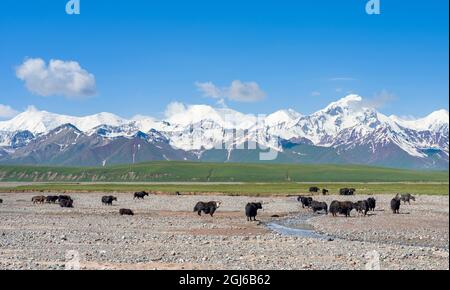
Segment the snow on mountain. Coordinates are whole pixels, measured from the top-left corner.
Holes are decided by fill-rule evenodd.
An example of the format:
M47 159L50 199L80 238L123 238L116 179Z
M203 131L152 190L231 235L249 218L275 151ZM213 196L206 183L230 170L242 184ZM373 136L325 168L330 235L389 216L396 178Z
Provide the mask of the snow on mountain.
M165 133L173 147L185 150L205 150L221 148L224 143L230 146L234 146L235 140L232 130L248 130L257 123L257 117L252 115L247 115L228 108L215 108L205 105L192 105L187 107L179 108L166 119L166 126L160 130Z
M35 138L35 137L31 132L27 131L18 131L12 132L4 131L0 131L0 147L7 147L16 148L26 146L29 142Z
M6 131L0 131L0 147L3 147L10 146L13 134L14 134L14 132Z
M317 135L321 139L316 145L328 146L334 143L333 140L341 131L359 125L363 125L363 129L369 130L380 124L380 116L374 109L365 107L362 102L362 97L355 95L350 95L340 100L332 103L324 109L312 114L308 119L310 127L316 130L313 134Z
M433 131L438 131L442 129L442 128L446 126L448 131L449 119L449 112L446 110L439 110L434 112L423 118L412 120L406 120L401 118L394 115L390 116L390 118L399 124L407 128L412 129L419 131L424 131L428 130Z
M363 124L368 131L380 122L378 114L374 109L364 107L360 96L356 95L350 95L342 99L332 103L325 108L314 113L308 116L304 116L298 115L299 117L295 119L295 123L289 122L282 126L274 126L269 129L269 133L279 136L284 139L303 138L310 140L314 145L327 147L332 145L336 136L344 130L359 125Z
M215 108L205 105L191 105L169 116L166 121L171 124L184 127L186 126L190 126L204 122L211 122L221 126L227 129L248 129L256 123L256 117L252 115L247 115L231 109L225 108Z
M236 147L248 142L254 142L275 149L279 149L278 135L273 134L273 129L270 133L268 129L278 126L283 130L287 124L293 125L301 115L293 110L281 110L267 116L261 115L252 115L244 114L228 108L222 108L218 109L204 105L194 105L186 108L169 117L167 121L170 125L162 129L167 135L172 145L177 148L181 148L185 150L191 150L228 149Z
M129 120L122 118L110 113L101 113L84 117L75 117L40 111L32 107L8 121L0 122L0 147L13 147L13 139L19 146L26 146L31 139L43 135L64 124L72 125L88 136L98 136L102 138L113 139L120 137L145 139L150 142L168 143L175 149L202 151L221 148L230 149L250 141L282 151L283 139L293 143L299 142L305 144L336 149L339 154L353 150L370 150L366 154L390 156L397 148L416 158L427 158L427 149L440 150L448 157L449 114L446 110L437 111L423 118L415 120L407 120L394 116L387 116L368 106L361 96L351 94L310 115L303 115L291 109L278 111L264 117L246 114L227 108L215 108L205 105L194 105L186 106L179 104L167 113L167 120L159 120L145 116L137 116ZM383 152L391 149L391 153Z
M276 126L284 124L291 124L303 116L301 114L291 109L287 109L289 110L280 110L265 117L264 121L264 125L269 127Z
M110 139L118 138L123 137L130 139L137 138L143 139L150 142L163 142L167 143L169 142L167 138L163 133L159 131L154 129L150 129L144 133L144 131L140 130L141 127L136 122L132 122L119 126L101 125L94 128L86 132L86 135L91 136L95 135Z
M0 122L0 131L7 131L11 132L28 130L34 134L46 133L53 129L65 124L69 123L75 126L82 131L86 131L103 124L115 126L126 124L128 121L110 113L101 113L84 117L76 117L51 113L44 111L40 111L33 107L29 107L26 111L7 121Z
M372 148L374 154L391 145L397 146L411 156L425 158L424 149L440 149L448 153L448 112L444 110L438 111L423 119L413 122L405 122L398 118L385 116L367 105L359 95L349 95L308 116L300 116L293 125L290 121L281 124L277 124L267 129L269 135L278 136L287 140L309 140L317 146L338 148L340 152L354 149L358 146Z
M140 131L145 132L147 132L153 129L154 130L163 131L168 125L168 123L164 121L160 121L154 118L149 116L137 115L132 118L130 122L130 126L134 126L136 128Z
M93 128L87 131L86 133L89 137L95 134L106 138L129 137L129 138L133 136L138 132L140 131L133 123L130 123L119 126L114 126L103 124Z

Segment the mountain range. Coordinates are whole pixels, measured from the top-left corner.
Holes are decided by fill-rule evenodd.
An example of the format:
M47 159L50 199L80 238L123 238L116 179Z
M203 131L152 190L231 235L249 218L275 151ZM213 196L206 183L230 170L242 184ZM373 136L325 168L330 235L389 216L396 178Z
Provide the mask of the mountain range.
M449 170L449 115L447 110L440 110L420 119L410 120L394 116L386 116L368 105L360 95L349 95L310 115L303 115L293 110L281 110L266 116L244 114L228 108L215 108L205 105L191 105L163 120L159 120L149 117L141 117L128 120L110 113L101 113L84 117L76 117L56 114L31 108L9 120L0 122L0 164L11 164L86 166L99 166L161 160L188 160L224 162L326 163L331 164L358 164L415 169ZM276 153L276 159L260 161L260 153L270 150Z

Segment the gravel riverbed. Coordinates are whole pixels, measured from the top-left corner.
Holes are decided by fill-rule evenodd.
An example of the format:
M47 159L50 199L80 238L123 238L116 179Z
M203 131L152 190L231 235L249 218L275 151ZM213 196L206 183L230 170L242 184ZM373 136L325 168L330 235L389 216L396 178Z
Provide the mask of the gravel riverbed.
M33 193L0 193L3 202L0 206L0 269L64 269L79 264L81 269L363 269L379 265L381 269L449 269L449 196L420 196L410 205L402 205L400 215L393 215L389 209L390 196L377 195L377 210L366 217L359 217L353 210L351 218L314 215L300 205L294 197L272 197L262 198L219 196L186 196L152 195L143 200L134 200L131 194L116 194L118 201L112 206L103 206L100 201L102 194L89 193L71 194L74 200L74 209L66 209L53 204L33 205L31 200ZM307 214L312 216L308 221L316 232L330 237L328 240L279 234L268 229L265 224ZM206 216L199 217L192 209L196 201L219 200L223 202L213 218ZM248 201L262 201L264 210L258 213L259 222L247 222L243 210ZM340 197L336 196L318 196L314 198L329 203L333 200L361 200L367 196ZM122 216L118 214L120 207L134 210L135 216Z

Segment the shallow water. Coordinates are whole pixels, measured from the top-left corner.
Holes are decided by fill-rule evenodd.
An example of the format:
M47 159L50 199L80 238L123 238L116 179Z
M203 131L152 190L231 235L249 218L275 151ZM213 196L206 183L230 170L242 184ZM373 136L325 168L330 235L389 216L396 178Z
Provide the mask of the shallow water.
M273 221L266 224L266 227L271 230L282 235L306 238L311 238L323 240L330 240L339 239L351 241L367 242L382 243L380 244L407 246L417 246L427 248L439 248L448 250L448 245L444 247L434 245L430 245L421 241L409 241L392 239L394 240L385 241L374 239L366 239L350 238L343 236L333 236L316 232L310 222L311 219L318 216L313 214L299 214L297 215L291 215L285 218Z
M273 231L283 235L300 237L307 238L324 239L329 240L330 236L323 234L317 233L311 225L310 226L309 220L315 216L311 215L297 215L295 216L291 216L287 218L275 221L270 222L266 224L267 228Z

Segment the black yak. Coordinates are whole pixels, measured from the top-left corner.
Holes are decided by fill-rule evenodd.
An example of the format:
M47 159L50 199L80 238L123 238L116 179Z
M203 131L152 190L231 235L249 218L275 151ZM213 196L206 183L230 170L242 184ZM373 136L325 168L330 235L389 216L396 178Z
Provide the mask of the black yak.
M298 201L302 203L302 208L308 207L306 208L310 207L311 202L313 201L312 197L299 196L297 199Z
M143 191L141 192L135 192L134 194L134 198L132 199L144 199L145 196L149 196L149 194L147 192Z
M367 201L369 206L369 210L371 211L374 211L376 206L376 199L372 197L368 198Z
M248 203L245 208L245 212L247 219L247 221L256 221L256 218L258 209L262 209L262 205L261 202L256 202L258 203Z
M71 199L63 199L59 200L59 203L61 207L66 208L73 208L73 200Z
M217 209L220 207L221 203L222 202L209 201L211 202L198 202L195 206L193 210L193 211L198 213L199 216L202 216L201 215L202 210L205 214L210 214L211 216L212 217Z
M369 204L367 200L360 200L362 201L357 201L354 205L355 210L360 214L364 214L364 216L366 216L368 211L369 211Z
M134 212L130 209L120 209L119 212L120 215L129 215L133 216L134 214Z
M56 203L58 201L59 197L57 196L47 196L46 198L46 202L49 203Z
M319 192L320 189L318 187L314 186L312 187L310 187L309 190L310 193L315 193Z
M403 201L405 205L407 201L409 205L410 203L411 205L410 201L412 200L415 201L415 197L413 196L409 193L405 194L401 194L400 198L402 202Z
M354 204L353 203L349 201L341 202L337 201L334 201L330 204L329 211L333 214L331 215L335 216L338 214L342 214L346 216L347 217L349 217L351 212L354 208Z
M310 206L314 213L320 211L324 211L327 215L328 213L328 205L326 204L328 203L315 201L313 200L310 205Z
M101 200L103 205L108 205L112 206L113 201L117 201L117 197L111 196L103 196Z
M46 199L46 197L44 196L36 196L32 197L32 200L33 204L39 203L41 204L45 203Z
M342 195L347 196L350 195L354 195L354 194L356 190L357 189L351 188L342 188L342 190L341 188L339 192L341 196Z
M58 201L65 200L72 200L72 198L70 196L66 195L59 195L58 197Z
M391 200L391 210L392 210L394 214L399 214L399 211L401 203L401 199L398 194Z

